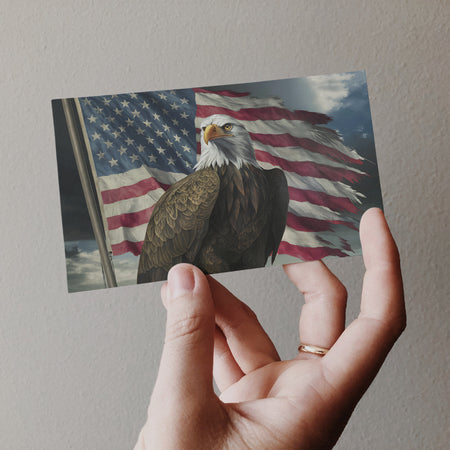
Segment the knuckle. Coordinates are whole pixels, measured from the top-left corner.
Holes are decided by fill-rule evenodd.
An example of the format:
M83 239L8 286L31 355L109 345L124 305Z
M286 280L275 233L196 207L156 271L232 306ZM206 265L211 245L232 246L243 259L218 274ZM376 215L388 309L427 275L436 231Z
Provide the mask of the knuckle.
M169 322L166 327L166 342L175 341L181 339L188 339L193 340L200 339L200 335L205 328L209 325L210 319L209 317L203 314L195 314L193 315L188 315L176 319Z

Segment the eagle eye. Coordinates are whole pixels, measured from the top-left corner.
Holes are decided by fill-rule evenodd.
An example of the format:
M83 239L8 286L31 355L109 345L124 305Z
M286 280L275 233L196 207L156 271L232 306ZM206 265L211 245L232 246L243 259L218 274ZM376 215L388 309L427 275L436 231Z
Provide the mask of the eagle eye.
M223 128L224 130L228 132L232 130L233 127L232 124L225 124Z

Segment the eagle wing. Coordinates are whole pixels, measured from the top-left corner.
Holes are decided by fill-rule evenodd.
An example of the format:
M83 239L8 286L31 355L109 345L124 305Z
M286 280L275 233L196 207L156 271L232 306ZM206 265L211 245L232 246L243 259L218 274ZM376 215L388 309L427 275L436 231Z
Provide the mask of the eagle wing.
M203 240L207 233L210 216L216 202L219 191L220 183L219 177L214 170L207 168L192 173L175 184L161 197L155 206L147 228L139 262L137 283L141 283L166 279L169 269L177 263L193 261L201 246Z
M286 177L281 169L276 168L274 169L264 171L269 187L271 194L271 204L272 216L270 220L270 227L266 247L266 255L272 255L271 260L272 264L274 262L286 225L289 197L288 187Z

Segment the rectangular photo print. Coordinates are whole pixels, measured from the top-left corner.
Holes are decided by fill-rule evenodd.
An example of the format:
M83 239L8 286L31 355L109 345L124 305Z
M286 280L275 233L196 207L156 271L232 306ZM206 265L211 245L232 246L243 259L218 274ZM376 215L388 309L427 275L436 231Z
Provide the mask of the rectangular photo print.
M181 262L191 263L210 274L305 261L362 254L358 230L361 216L368 208L382 204L366 78L364 72L345 73L252 83L62 99L52 101L55 132L68 287L69 292L73 292L165 280L170 267Z

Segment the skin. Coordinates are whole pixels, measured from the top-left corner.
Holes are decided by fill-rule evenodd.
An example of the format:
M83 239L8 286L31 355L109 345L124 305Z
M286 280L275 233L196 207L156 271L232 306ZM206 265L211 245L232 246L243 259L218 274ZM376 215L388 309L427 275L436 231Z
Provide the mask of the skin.
M167 283L162 287L162 298L167 311L166 338L158 375L148 411L148 419L140 434L135 449L320 449L334 447L356 405L376 375L391 348L406 326L406 318L399 255L382 212L378 209L370 209L362 218L360 232L366 271L362 288L361 313L345 330L346 289L321 261L293 264L284 267L286 274L304 296L305 302L301 311L299 326L300 342L331 349L324 357L300 352L294 360L281 361L273 344L250 309L211 277L206 277L194 266L182 264L170 269ZM213 375L221 393L219 398L213 391Z

